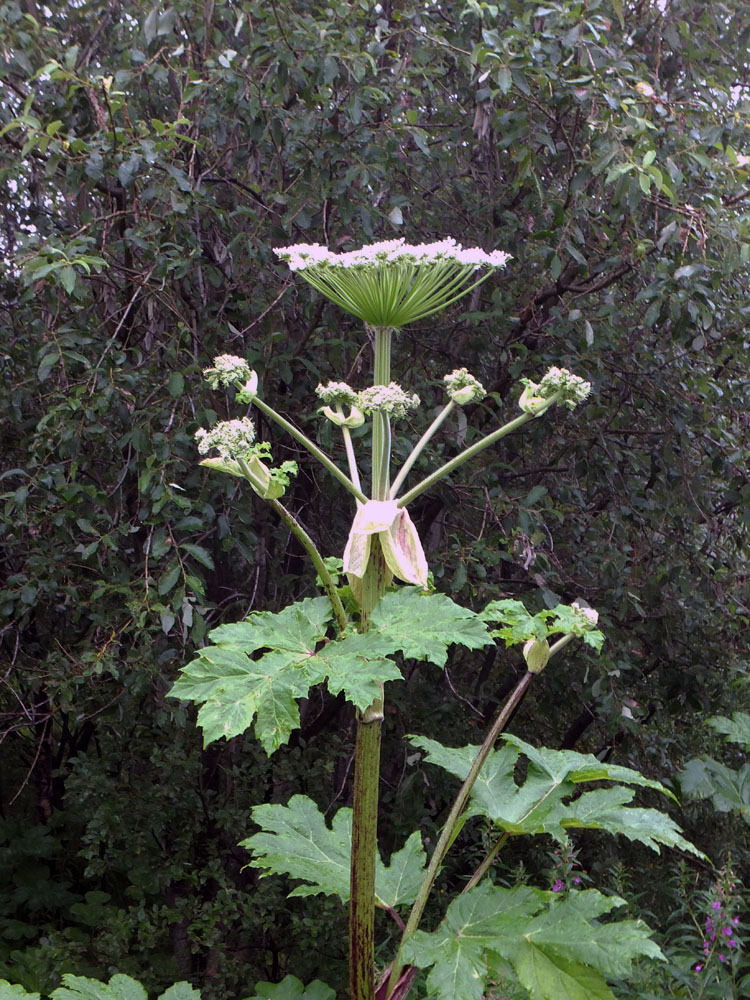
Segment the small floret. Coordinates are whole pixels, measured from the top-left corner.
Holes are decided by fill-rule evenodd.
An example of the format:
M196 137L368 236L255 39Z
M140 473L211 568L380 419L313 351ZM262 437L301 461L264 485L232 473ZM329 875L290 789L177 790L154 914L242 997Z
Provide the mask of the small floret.
M359 408L368 413L377 411L386 413L395 420L405 417L409 411L416 408L420 403L419 395L409 394L393 381L388 386L380 385L369 387L359 393Z
M214 358L214 367L205 369L204 375L212 389L216 389L220 386L226 387L231 385L244 384L250 381L254 374L246 361L236 356L228 355L220 355Z
M345 382L330 381L325 385L319 384L316 389L316 393L323 403L328 406L339 404L343 405L354 406L358 404L359 397L358 393Z
M255 430L253 422L249 417L221 422L210 430L200 429L196 432L195 437L200 454L207 454L212 448L216 448L223 459L246 459L254 453Z
M482 400L486 395L486 391L479 380L469 373L466 368L460 368L445 376L446 390L451 399L459 405L464 405Z

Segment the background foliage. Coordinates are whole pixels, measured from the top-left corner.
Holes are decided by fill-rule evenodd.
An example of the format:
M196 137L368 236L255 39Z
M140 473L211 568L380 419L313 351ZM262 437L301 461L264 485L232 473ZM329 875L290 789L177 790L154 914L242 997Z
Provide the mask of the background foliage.
M305 792L327 809L348 801L353 724L339 700L317 692L303 706L302 731L269 761L249 737L201 750L192 715L164 697L178 670L213 625L315 593L300 552L258 499L197 467L192 433L229 412L230 400L202 385L199 372L217 352L244 355L262 376L262 391L329 449L333 439L315 414L314 385L333 376L358 382L367 345L359 328L277 265L271 247L315 240L340 249L402 234L412 243L447 236L515 256L506 273L451 313L400 335L396 377L430 409L440 403L442 374L462 364L482 378L492 395L437 441L425 463L495 425L496 411L515 412L514 381L561 363L595 383L585 414L535 422L412 508L439 586L471 607L499 597L523 597L534 610L582 596L601 611L607 642L600 658L573 647L526 700L513 728L534 743L603 754L667 781L695 755L742 763L700 720L747 705L747 542L750 516L747 297L750 262L747 6L738 0L508 2L261 4L238 0L45 4L4 0L0 4L0 243L2 591L0 974L33 990L51 990L62 974L140 976L153 990L186 978L217 1000L291 973L340 985L342 909L328 900L309 910L275 879L258 882L237 842L252 832L248 807ZM392 690L384 754L382 846L385 854L421 822L426 838L437 829L450 789L400 738L407 732L439 733L443 742L472 743L521 666L512 656L454 652L442 680L423 664ZM710 895L721 881L697 864L657 888L640 847L575 840L581 865L605 887L626 881L679 959L665 975L694 995L701 940L685 946L694 886ZM351 512L328 479L272 427L262 427L278 459L294 458L302 467L289 503L325 551L341 554ZM687 834L740 882L748 876L746 811L727 824L705 796L679 813ZM549 885L551 843L542 838L521 858L533 882ZM722 968L707 995L732 996ZM482 830L468 834L465 851L479 850Z

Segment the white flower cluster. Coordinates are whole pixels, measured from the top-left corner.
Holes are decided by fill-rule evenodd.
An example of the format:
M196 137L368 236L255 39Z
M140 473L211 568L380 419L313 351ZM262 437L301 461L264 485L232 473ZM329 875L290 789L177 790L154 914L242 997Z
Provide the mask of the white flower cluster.
M214 358L214 367L205 369L204 375L212 389L248 382L254 374L246 361L236 356L228 355L221 355Z
M247 417L218 423L212 430L199 429L195 435L199 453L206 454L213 448L217 449L224 460L245 459L254 454L255 428L251 419Z
M406 264L422 266L440 263L450 263L473 268L502 268L512 256L502 251L487 253L477 248L465 249L452 238L428 244L410 245L403 238L372 244L357 250L337 254L318 244L298 244L290 247L274 249L274 253L288 264L292 271L313 267L331 267L351 269L370 268L374 266Z
M526 379L521 380L526 387L519 402L521 408L533 413L543 406L543 401L554 397L556 402L560 402L572 410L577 405L585 400L591 392L591 384L580 377L573 374L566 369L555 367L551 367L538 384Z
M565 369L551 367L543 377L539 386L539 394L546 398L557 393L563 393L560 401L572 409L579 403L583 402L590 394L592 386L589 382Z
M486 391L479 380L469 373L466 368L460 368L443 377L446 384L446 390L451 399L459 405L466 405L467 403L481 401L486 395Z
M395 419L403 418L412 409L416 408L421 403L418 395L408 393L392 381L388 386L380 385L368 387L359 393L359 405L362 410L369 413L375 411L384 412Z
M316 393L323 403L329 406L337 404L352 406L358 405L360 395L345 382L328 381L327 385L319 384L316 389Z

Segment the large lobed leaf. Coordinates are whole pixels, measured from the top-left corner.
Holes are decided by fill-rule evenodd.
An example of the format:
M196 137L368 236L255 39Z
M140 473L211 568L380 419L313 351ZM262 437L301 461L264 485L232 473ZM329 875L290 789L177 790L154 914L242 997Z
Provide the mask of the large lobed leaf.
M639 921L627 920L601 924L598 919L623 903L616 897L605 897L595 890L573 893L562 899L552 893L527 887L504 889L485 882L458 897L448 908L445 919L434 933L418 932L405 944L404 958L420 968L432 967L427 984L440 1000L482 1000L486 982L507 962L533 1000L615 1000L604 978L627 976L632 960L640 956L663 958L658 947L649 937L649 928Z
M258 982L255 987L256 991L254 995L245 1000L335 1000L335 992L319 980L315 980L306 987L295 975L288 974L278 985L267 982Z
M253 865L262 869L264 874L284 874L307 883L292 890L289 896L338 895L342 902L348 902L350 887L350 859L352 811L349 807L337 810L330 829L315 803L305 796L297 795L291 798L288 805L268 804L257 806L252 811L253 820L263 829L240 844L254 854ZM416 898L421 882L426 860L419 833L414 831L401 850L393 854L388 866L376 857L376 904L384 909L412 903Z
M460 607L442 594L424 595L419 588L404 588L384 596L371 618L372 629L362 635L353 630L341 638L329 642L325 636L333 615L327 598L306 599L277 613L255 612L245 621L219 627L208 635L213 644L201 650L197 658L184 667L169 694L201 705L197 722L204 730L204 743L239 735L254 724L257 735L269 755L285 742L299 723L298 699L306 696L311 686L325 682L332 693L343 692L355 706L363 710L380 694L380 683L401 678L400 668L389 656L399 651L405 656L444 665L449 645L457 642L473 649L491 642L486 626L473 612Z
M372 627L384 637L393 641L393 648L402 652L406 658L427 660L440 666L445 666L448 647L453 644L460 644L470 649L480 648L491 643L491 637L485 624L477 614L458 605L444 594L436 593L425 595L419 588L407 587L387 594L381 599L371 617Z
M750 764L745 764L736 771L709 757L691 759L679 775L680 787L685 795L697 798L710 798L715 808L722 812L736 812L750 825Z
M39 993L35 993L27 992L22 986L10 984L6 979L0 979L0 1000L41 1000Z
M491 632L492 636L503 639L507 647L533 640L542 641L556 634L572 634L582 638L584 642L599 652L604 642L604 635L581 613L580 609L572 605L557 604L554 608L531 615L522 602L514 599L503 599L490 602L478 615L482 620L490 622L499 621L503 623L502 627Z
M63 976L63 985L52 992L50 1000L147 1000L147 995L140 983L128 976L118 974L113 976L108 984L88 978L68 974ZM335 992L329 987L317 979L307 986L293 975L287 975L280 983L258 982L253 996L245 1000L335 1000ZM200 1000L200 992L186 982L177 982L161 994L158 1000ZM29 993L21 986L13 985L0 978L0 1000L41 1000L39 993Z
M147 993L141 984L127 975L114 974L108 983L71 974L65 974L62 978L63 984L51 993L51 1000L147 1000ZM200 1000L200 993L187 982L182 981L174 984L161 994L158 1000ZM12 985L5 980L0 979L0 1000L40 1000L40 993L28 993L20 986ZM320 1000L329 1000L322 996Z
M108 985L93 979L72 975L63 976L63 985L52 992L52 1000L147 1000L147 993L141 984L127 975L118 974L111 977ZM200 996L195 991L194 996Z
M595 756L534 747L517 737L505 734L504 745L489 755L472 790L468 814L485 816L502 829L514 835L547 833L564 843L567 831L573 828L601 829L639 841L658 852L660 844L703 855L681 836L680 829L669 816L656 809L629 807L635 792L627 786L644 786L671 795L660 782L647 778L633 769L601 762ZM428 738L412 737L411 742L425 751L427 760L464 780L480 747L447 748ZM515 776L516 764L521 753L528 760L526 780L518 785ZM614 787L600 788L579 793L579 784L602 780L619 783Z
M184 668L170 693L174 697L202 704L197 723L203 728L205 745L221 737L229 738L248 730L256 716L256 732L267 754L276 750L299 724L299 714L296 699L306 695L311 684L300 665L313 656L331 618L330 604L326 598L314 598L291 605L276 614L261 612L252 614L246 621L217 628L209 636L216 644L201 650L199 656ZM250 659L251 654L265 648L269 650L257 659Z
M750 714L743 712L735 711L730 718L722 716L715 716L707 720L707 724L724 736L726 741L743 745L750 749Z

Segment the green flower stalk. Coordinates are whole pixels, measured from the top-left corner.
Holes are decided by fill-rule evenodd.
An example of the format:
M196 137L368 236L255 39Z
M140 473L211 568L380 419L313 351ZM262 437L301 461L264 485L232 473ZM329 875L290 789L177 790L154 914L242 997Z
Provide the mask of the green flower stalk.
M343 382L330 382L325 386L319 384L315 392L325 404L320 410L328 419L342 430L351 480L357 490L361 490L361 484L350 429L361 426L365 419L364 414L359 407L359 395L349 386ZM343 406L350 408L348 417L344 412Z
M460 368L445 376L446 390L450 398L448 402L422 436L400 470L391 488L390 495L391 499L396 499L401 487L417 459L435 433L447 417L457 405L463 406L471 402L478 402L486 396L486 392L479 380L469 373L466 368Z
M319 292L372 327L396 329L438 313L480 284L496 269L504 268L511 256L502 251L485 252L479 249L464 249L452 239L428 244L410 245L399 239L374 244L354 251L337 254L318 244L302 244L286 248L278 248L273 251Z
M559 402L572 409L587 398L591 390L590 383L564 369L552 367L539 384L524 380L526 387L518 402L524 413L484 437L447 462L398 499L399 506L405 506L440 480L488 447Z

